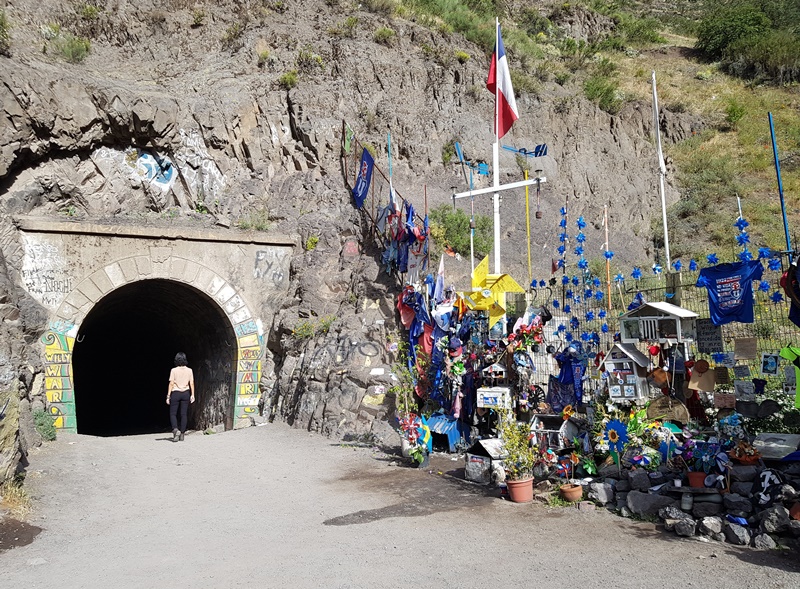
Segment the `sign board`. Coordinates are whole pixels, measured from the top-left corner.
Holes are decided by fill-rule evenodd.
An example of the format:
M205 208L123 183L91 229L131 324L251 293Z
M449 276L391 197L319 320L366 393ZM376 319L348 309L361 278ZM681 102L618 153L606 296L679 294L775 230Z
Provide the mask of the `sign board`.
M757 357L757 338L735 338L735 359L753 359Z
M737 365L733 367L735 379L745 379L751 377L750 369L748 365Z
M507 409L511 409L511 396L509 387L482 387L477 389L477 408Z
M696 323L697 331L697 345L699 353L709 354L723 351L723 342L721 326L715 326L710 319L698 319Z
M736 404L736 395L728 393L724 393L714 392L714 408L735 408Z
M752 381L742 380L735 380L734 383L735 397L739 400L745 400L749 401L755 399L755 386Z

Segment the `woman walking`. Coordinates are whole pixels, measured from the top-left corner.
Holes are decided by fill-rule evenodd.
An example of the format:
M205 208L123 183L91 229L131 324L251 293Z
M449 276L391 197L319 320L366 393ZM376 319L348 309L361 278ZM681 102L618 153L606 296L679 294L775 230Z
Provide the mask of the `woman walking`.
M169 406L170 419L173 435L173 442L183 441L187 425L188 411L189 405L195 401L194 381L192 369L188 367L185 353L180 352L175 355L175 366L171 371L166 402ZM178 425L178 412L180 412L180 429Z

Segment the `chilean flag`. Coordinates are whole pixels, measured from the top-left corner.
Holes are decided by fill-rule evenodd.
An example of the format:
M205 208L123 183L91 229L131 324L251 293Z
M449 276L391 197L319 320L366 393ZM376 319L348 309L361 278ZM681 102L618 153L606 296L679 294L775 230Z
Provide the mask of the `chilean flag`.
M503 137L510 129L514 121L519 118L506 55L498 22L497 27L497 43L492 58L486 86L497 97L496 134L498 139Z

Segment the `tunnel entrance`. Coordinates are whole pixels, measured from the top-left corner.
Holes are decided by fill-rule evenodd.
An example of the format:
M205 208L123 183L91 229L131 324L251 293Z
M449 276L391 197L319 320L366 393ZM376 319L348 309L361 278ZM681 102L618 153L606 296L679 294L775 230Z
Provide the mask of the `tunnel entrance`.
M120 287L99 300L83 320L75 340L72 358L77 431L82 434L110 436L165 432L170 430L168 408L165 402L169 375L177 352L184 351L195 376L196 401L190 408L188 428L201 429L221 423L231 424L234 408L234 392L237 357L236 335L228 318L216 302L199 290L180 282L162 279L138 280Z

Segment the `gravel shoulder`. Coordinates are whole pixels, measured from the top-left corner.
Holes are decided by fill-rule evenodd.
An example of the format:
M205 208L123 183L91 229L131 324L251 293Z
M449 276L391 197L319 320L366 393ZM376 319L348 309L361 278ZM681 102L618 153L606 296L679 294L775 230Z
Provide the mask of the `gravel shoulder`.
M278 423L215 435L190 434L183 443L173 444L167 434L104 438L65 434L32 455L26 484L35 504L28 522L44 529L30 544L0 553L3 588L76 587L152 588L158 586L339 588L408 586L466 588L503 585L526 586L550 582L562 585L631 587L796 588L800 583L797 554L746 550L727 545L679 538L649 523L628 521L601 510L551 509L539 504L517 505L496 498L491 491L455 478L464 463L436 454L429 472L394 465L395 459L377 449L347 446Z

